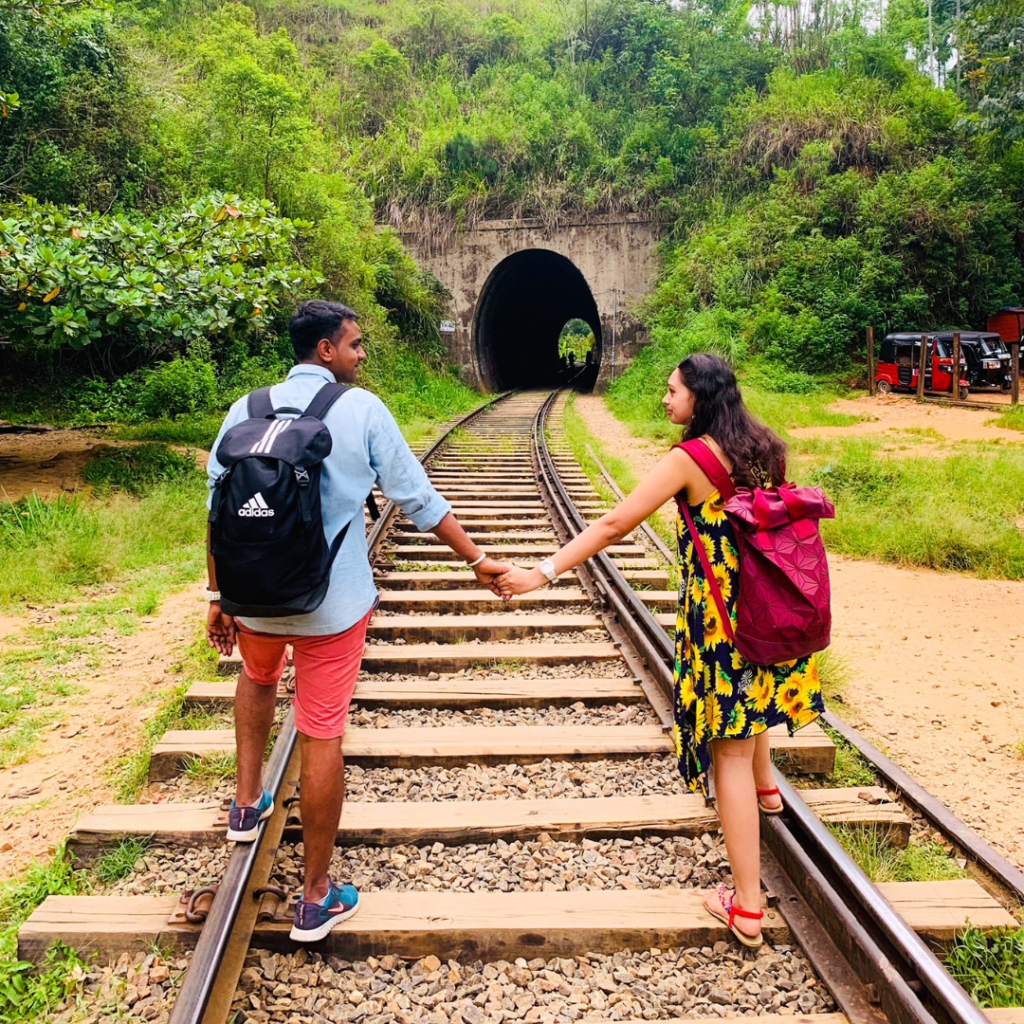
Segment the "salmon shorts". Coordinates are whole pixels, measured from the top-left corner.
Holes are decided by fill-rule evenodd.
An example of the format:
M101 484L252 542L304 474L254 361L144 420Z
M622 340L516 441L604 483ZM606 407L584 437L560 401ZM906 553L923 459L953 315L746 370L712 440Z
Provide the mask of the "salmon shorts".
M250 680L261 685L277 685L286 667L286 646L292 646L296 686L294 703L296 726L299 733L317 739L339 738L343 734L363 655L368 623L373 613L373 608L364 618L344 632L320 636L272 634L253 631L238 623L237 641L245 672Z

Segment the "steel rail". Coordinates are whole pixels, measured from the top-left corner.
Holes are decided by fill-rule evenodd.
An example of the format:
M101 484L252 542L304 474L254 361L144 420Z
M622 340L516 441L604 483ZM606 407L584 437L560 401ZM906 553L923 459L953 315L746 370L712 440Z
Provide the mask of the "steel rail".
M675 564L675 555L649 522L645 520L640 524L640 528L666 561L670 564ZM607 484L620 502L627 496L592 448L588 443L587 450Z
M206 1020L206 1013L216 985L225 983L219 976L221 964L230 945L239 939L234 933L240 917L239 912L254 869L260 858L270 819L259 823L255 842L235 845L193 953L190 965L171 1011L168 1024L222 1024ZM290 710L282 725L263 773L263 786L274 795L275 803L280 803L280 792L287 768L297 745L294 711ZM434 441L418 459L426 466L449 440L452 434L518 391L510 391L497 396L462 417ZM389 501L367 536L368 557L372 565L397 512L395 504Z
M982 838L961 820L941 801L929 792L853 728L829 712L823 716L827 725L836 731L864 757L907 804L927 818L937 830L979 865L1017 900L1024 902L1024 873L994 849Z
M836 889L847 898L843 905L849 909L851 899L861 907L866 926L875 931L913 971L915 978L924 987L919 997L930 996L926 1001L948 1020L962 1024L987 1024L986 1016L937 958L917 933L913 930L879 891L860 867L845 851L835 836L799 796L780 771L775 767L774 773L787 813L787 822L772 823L778 828L786 827L793 834L802 836L806 842L801 844L815 862L837 879Z
M818 915L838 948L849 956L857 946L854 969L883 995L892 1017L903 1023L933 1024L937 1019L950 1024L985 1024L987 1018L913 930L908 926L776 768L787 815L771 819L767 835L776 837L775 846L789 847L791 864L805 871L810 867L823 867L816 889L820 903ZM649 666L672 687L670 664L674 663L674 644L633 591L607 554L601 552L586 563L608 593L614 607L626 607L635 618L631 634L643 634L643 652L655 651L658 664ZM571 537L583 531L587 525L562 483L546 442L546 419L557 393L544 402L535 421L534 456L542 483L551 491L551 504L562 516L566 533ZM804 949L814 964L816 950ZM805 846L814 851L808 857Z
M648 608L624 579L608 554L602 551L587 561L586 568L592 577L603 602L635 646L642 662L655 679L663 697L670 708L673 697L673 673L670 667L675 653L666 635ZM539 478L548 493L552 505L569 536L582 532L588 525L572 500L559 475L546 443L546 422L549 411L560 391L551 394L539 408L534 425L534 459Z

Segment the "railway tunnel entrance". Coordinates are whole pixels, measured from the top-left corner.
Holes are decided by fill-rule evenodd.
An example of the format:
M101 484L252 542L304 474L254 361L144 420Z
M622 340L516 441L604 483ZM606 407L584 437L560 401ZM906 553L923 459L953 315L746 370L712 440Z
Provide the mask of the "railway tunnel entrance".
M508 256L493 268L482 289L474 317L474 337L478 364L485 387L495 391L551 383L565 373L565 363L559 353L559 337L568 321L583 320L593 332L594 343L590 358L594 369L589 375L591 387L596 376L601 354L601 324L597 306L590 287L580 270L566 257L548 249L535 248L521 250Z

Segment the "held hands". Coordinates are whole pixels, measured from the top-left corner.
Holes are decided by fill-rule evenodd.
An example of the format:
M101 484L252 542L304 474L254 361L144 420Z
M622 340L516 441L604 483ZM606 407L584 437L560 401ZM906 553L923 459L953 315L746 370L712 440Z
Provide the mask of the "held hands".
M210 645L223 655L230 655L234 648L237 629L233 616L224 613L219 602L211 602L208 610L206 635Z
M476 578L496 595L507 601L512 594L505 594L498 583L509 570L510 567L491 558L489 556L473 568Z
M521 595L529 593L545 585L548 581L541 572L539 568L527 569L512 565L498 580L498 591L505 600L509 600L513 595Z

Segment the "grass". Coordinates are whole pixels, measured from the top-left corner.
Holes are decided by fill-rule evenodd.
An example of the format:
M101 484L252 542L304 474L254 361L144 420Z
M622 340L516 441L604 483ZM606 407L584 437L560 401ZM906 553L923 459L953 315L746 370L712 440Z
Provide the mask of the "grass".
M151 750L166 731L173 728L188 728L183 723L197 720L192 710L185 707L186 694L193 681L215 676L218 659L217 651L210 648L205 638L204 627L200 626L195 639L186 652L182 660L171 668L182 677L169 693L163 694L161 706L146 723L137 749L117 760L111 773L118 803L133 803L148 781Z
M137 600L153 607L152 591L196 580L204 563L205 519L203 505L206 489L201 477L192 476L156 483L142 501L119 493L100 500L62 497L47 503L35 495L11 505L0 505L0 612L19 611L25 604L48 605L81 598L83 589L117 582Z
M582 469L586 472L599 495L611 504L617 504L619 499L609 487L600 470L595 454L624 493L628 494L635 488L639 480L629 463L608 450L606 446L588 430L585 422L575 407L575 394L572 394L565 407L564 423L565 437ZM647 520L672 551L676 546L675 522L660 513L656 513ZM671 567L673 572L678 568L674 563Z
M83 468L83 479L102 493L118 490L141 498L158 484L194 481L205 479L205 475L197 463L194 450L180 454L164 443L148 442L137 446L99 449Z
M0 504L0 612L20 612L26 605L58 607L53 621L29 626L8 640L0 656L0 768L31 758L46 730L58 726L66 715L62 701L82 691L76 679L88 670L100 668L105 647L104 633L125 636L138 629L138 617L155 613L166 591L196 580L204 563L204 484L192 460L182 472L182 457L163 449L180 462L164 461L162 453L148 462L151 486L142 500L117 493L102 499L63 495L50 502L33 495L17 503ZM126 463L104 459L98 463L107 480L114 481ZM161 480L154 468L163 466L172 478Z
M93 870L99 882L106 884L112 884L128 877L134 872L136 863L148 852L152 844L152 837L126 837L113 847L106 850L97 860Z
M832 772L826 775L808 775L796 777L791 781L800 788L834 788L863 787L876 785L878 780L870 763L835 730L822 722L822 727L835 745L835 762Z
M642 352L628 372L613 383L608 392L608 404L617 417L631 428L634 434L664 443L678 441L681 428L670 423L660 403L676 359L654 366L646 366ZM785 437L789 430L806 427L838 427L854 425L867 417L833 411L829 407L842 393L826 388L803 394L779 393L747 382L742 385L744 398L752 412L770 427Z
M212 785L235 776L237 769L237 755L233 752L203 755L191 755L186 758L182 770L182 774L191 781L205 785Z
M1011 749L1014 757L1019 760L1024 760L1024 736L1014 742Z
M1024 431L1024 406L1008 406L1006 411L1001 413L993 419L986 421L987 425L1009 429Z
M950 971L971 997L982 1009L1007 1007L1012 1008L1024 1005L1024 928L985 934L974 928L970 928L956 939L947 955L946 962Z
M903 849L893 844L890 830L885 827L853 828L840 825L828 825L848 853L874 883L947 880L966 877L966 872L942 845L934 841L918 843L911 842Z
M49 862L34 861L19 880L0 885L0 1024L51 1019L52 1014L85 975L85 964L74 951L58 944L50 950L40 968L29 962L17 960L17 930L32 912L48 895L76 895L88 892L90 885L87 873L73 869L62 844Z
M106 436L118 440L161 442L165 444L205 450L211 450L225 415L218 412L174 419L166 418L138 424L128 424L115 426Z
M921 566L947 571L971 572L979 576L1024 579L1024 534L1016 525L1024 504L1024 452L980 443L967 444L948 456L888 458L878 450L878 442L852 438L839 445L807 474L807 482L821 485L836 505L836 519L823 522L823 536L830 551L904 565Z
M827 702L837 701L843 703L843 692L852 677L852 670L846 660L831 647L817 654L818 671L823 695Z

